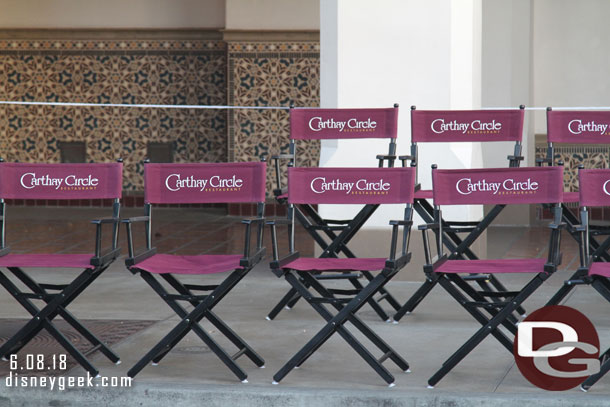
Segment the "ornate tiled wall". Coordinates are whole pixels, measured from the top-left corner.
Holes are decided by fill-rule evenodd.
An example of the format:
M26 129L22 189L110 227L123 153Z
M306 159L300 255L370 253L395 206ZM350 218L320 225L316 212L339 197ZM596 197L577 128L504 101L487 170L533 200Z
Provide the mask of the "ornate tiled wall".
M554 148L556 161L562 160L564 163L564 187L565 191L578 191L578 166L583 164L585 168L608 168L610 160L610 148L606 145L594 146L596 145L561 145ZM536 144L536 158L545 158L547 153L546 144Z
M252 42L209 40L136 40L132 39L68 40L4 40L0 38L0 100L136 104L282 106L319 106L319 42ZM209 162L258 160L262 156L287 151L289 127L287 110L208 110L152 108L21 106L0 105L0 155L7 160L60 162L59 143L63 141L85 141L87 162L107 161L122 157L125 161L124 186L127 191L142 191L142 165L148 141L172 143L176 162ZM318 164L319 143L300 143L299 165Z
M606 145L567 145L555 145L555 161L564 161L564 190L573 192L578 191L578 166L583 164L585 168L609 168L610 158L610 148ZM593 220L610 220L610 212L605 208L593 208L591 214ZM535 150L536 158L546 158L547 148L546 142L544 142L537 137ZM577 215L578 207L578 203L569 203L565 205ZM544 218L551 218L550 212L546 211L543 215Z
M319 83L320 71L318 42L228 42L228 76L229 104L247 106L305 106L319 106ZM287 110L237 110L229 112L229 137L228 160L245 161L275 154L288 152L289 134L289 116ZM298 142L298 165L309 166L318 164L320 151L319 142ZM274 174L270 165L267 190L271 191L274 187ZM286 163L283 163L281 172L285 175Z
M144 104L226 104L226 44L220 41L76 40L0 40L0 100ZM147 142L172 142L175 161L226 161L226 111L216 110L147 109L102 107L0 106L0 155L6 160L60 162L58 143L62 141L85 141L88 161L108 161L121 157L125 159L124 187L128 190L142 190L142 162L145 157Z

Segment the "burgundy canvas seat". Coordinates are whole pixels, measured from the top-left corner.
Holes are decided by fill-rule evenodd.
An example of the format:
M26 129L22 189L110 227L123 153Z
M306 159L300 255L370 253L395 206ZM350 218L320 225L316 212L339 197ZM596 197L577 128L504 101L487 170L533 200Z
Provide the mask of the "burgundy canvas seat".
M16 254L10 253L0 257L0 267L24 267L47 268L83 268L81 269L93 268L90 259L96 255L92 254Z
M415 173L413 168L288 168L288 219L270 221L273 246L273 260L270 267L276 276L282 277L327 321L325 326L274 375L274 384L278 383L293 369L300 366L336 332L390 385L394 386L394 377L382 363L389 358L403 371L408 371L409 365L398 353L377 335L372 328L365 324L356 314L373 296L377 295L396 273L409 262L411 255L408 251L412 212ZM294 238L295 213L294 204L404 204L404 219L390 222L392 232L388 258L303 258L296 249ZM324 284L328 279L341 278L349 280L364 272L369 272L371 277L363 287L337 288L336 284L331 288ZM319 191L311 184L321 177L337 180L337 184L348 183L354 186L348 192L332 187ZM286 225L288 229L288 243L289 253L280 256L277 240L276 225ZM348 321L372 342L381 356L375 357L346 327ZM384 184L384 191L377 193L364 193L359 186L375 183ZM401 244L398 238L402 235Z
M561 230L565 225L561 223L561 201L563 193L563 167L526 168L481 169L473 170L445 170L433 169L435 217L434 222L418 226L423 235L425 258L424 271L428 279L440 284L482 327L443 363L441 368L428 380L429 387L433 387L488 336L493 335L512 355L514 338L518 322L512 315L556 270L561 260L560 248ZM441 205L492 205L537 204L551 204L555 222L550 225L549 251L546 259L526 259L452 260L444 253L441 234L442 224ZM473 273L482 275L527 274L531 279L518 290L477 290L464 279ZM465 193L457 187L465 180L472 184L483 184L496 185L495 189L472 189ZM433 262L427 230L434 230L436 239L437 257Z
M572 288L581 285L588 285L592 287L604 298L610 302L610 262L602 262L602 252L608 254L610 247L610 238L609 233L591 227L590 220L590 207L610 207L610 198L608 185L610 185L610 169L585 169L581 166L578 172L579 186L580 224L574 226L575 231L578 232L578 238L580 253L580 266L571 278L564 282L564 287ZM610 371L610 348L599 355L600 371L587 378L581 385L581 390L587 391L605 375ZM603 236L605 240L599 240L597 248L590 243L594 236ZM558 295L555 295L549 304L555 306Z
M5 360L22 350L41 330L45 330L86 370L94 377L100 372L85 356L97 349L113 363L120 363L119 357L105 344L83 325L67 308L91 284L101 275L120 254L118 246L119 204L122 188L122 162L99 164L52 164L0 163L0 284L32 315L32 319L0 347L0 356ZM92 254L65 254L47 253L25 254L11 253L5 241L5 199L50 199L54 200L113 199L112 209L108 211L108 217L91 221L97 229L92 232ZM93 346L87 353L77 349L70 339L56 328L52 321L59 316L71 326ZM62 269L62 281L56 281L56 276L51 280L47 273L31 272L30 268L50 270ZM106 244L107 248L103 247L102 232L105 224L112 227L111 237ZM15 283L15 279L30 290L24 291ZM38 307L34 301L42 301L44 306ZM78 275L72 269L82 270ZM100 215L105 211L100 209Z
M505 259L483 260L478 259L465 262L458 260L448 260L437 267L436 271L440 273L469 273L484 274L507 273L535 273L543 271L546 263L546 259Z
M203 274L222 273L242 268L240 264L243 255L198 255L184 256L168 254L156 254L137 264L137 269L157 274L169 273L178 274Z
M471 142L494 143L500 142L513 143L512 154L507 156L509 168L518 168L523 158L521 154L524 117L524 105L517 109L489 110L455 110L449 111L417 110L414 105L411 109L411 155L399 157L404 165L417 166L421 157L419 150L422 143L452 143ZM464 259L475 260L479 258L470 247L501 212L505 206L496 204L480 221L452 221L448 219L443 219L442 242L449 252L448 257L451 261ZM435 217L434 208L431 202L433 195L433 190L423 189L417 184L414 203L414 209L426 224L433 222ZM397 311L393 317L395 323L405 315L412 312L436 285L436 281L427 279ZM504 285L493 275L480 276L473 274L467 279L487 290L505 290ZM524 314L525 310L519 306L516 314Z
M297 259L289 262L282 267L284 268L305 271L319 271L323 272L328 271L381 271L385 266L386 258L297 258Z
M276 187L274 191L277 202L285 205L289 199L288 191L282 182L280 160L287 160L295 167L300 166L297 144L299 140L317 140L384 139L388 141L388 154L377 155L375 159L379 167L393 167L396 160L396 144L398 121L398 104L392 108L348 109L290 108L290 136L289 153L272 156L275 163ZM314 241L322 250L321 258L334 258L344 256L352 259L358 256L348 246L351 240L376 210L379 205L369 204L363 205L359 212L351 219L330 219L322 217L315 206L307 203L293 205L296 219L312 237ZM383 301L395 310L399 309L400 304L393 295L383 288L379 297L369 299L369 304L383 321L391 322L391 318L383 306ZM267 320L272 320L284 309L291 309L301 297L295 289L290 289L272 309L267 316ZM358 278L350 278L350 283L356 288L363 287ZM369 281L374 277L365 269L360 275ZM355 163L361 167L362 163Z
M127 228L129 255L125 264L133 274L139 274L180 318L180 322L168 333L127 372L133 379L149 362L156 366L190 331L198 336L209 349L243 382L247 382L247 374L235 361L244 354L258 367L264 367L264 360L212 310L248 273L265 255L263 240L266 167L265 162L255 163L178 164L145 164L145 215L122 220ZM244 252L240 255L233 254L219 255L187 255L159 254L152 243L152 204L190 204L194 203L257 203L257 218L243 220L245 227ZM176 276L200 276L225 272L226 276L222 283L209 285L183 283ZM211 337L209 331L202 328L200 323L204 318L238 349L233 355ZM138 253L133 246L132 224L143 223L146 247ZM194 307L189 312L182 303ZM256 233L253 245L251 233Z
M546 157L536 159L537 164L552 166L558 164L557 147L563 144L594 145L609 145L608 135L602 124L610 122L610 111L556 110L548 107L546 112L547 126L547 148ZM566 229L579 245L581 233L579 229L581 220L576 212L579 204L580 195L578 191L566 191L563 195L563 221L567 224ZM590 231L587 242L590 246L590 254L594 261L610 262L610 255L607 251L608 245L603 239L604 235L610 234L610 228L602 222L598 224L589 224ZM548 305L558 304L567 296L574 286L566 283L558 290L548 303ZM583 269L579 269L565 282L578 280L586 276ZM583 164L588 161L583 159Z
M593 276L595 275L603 277L610 278L610 263L603 262L596 262L591 264L589 268L588 274L589 276Z

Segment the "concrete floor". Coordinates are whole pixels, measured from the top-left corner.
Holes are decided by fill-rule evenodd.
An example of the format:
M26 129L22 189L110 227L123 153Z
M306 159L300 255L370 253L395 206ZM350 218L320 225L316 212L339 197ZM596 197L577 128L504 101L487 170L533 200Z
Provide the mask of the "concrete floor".
M395 325L382 322L367 305L358 315L410 363L412 372L405 374L388 360L385 365L396 378L396 387L389 389L385 383L338 335L334 336L299 369L292 371L277 387L271 384L273 374L324 325L322 318L303 301L293 309L283 312L273 321L265 321L265 315L289 286L287 282L274 276L264 260L216 307L216 312L266 360L266 369L259 369L244 357L238 361L248 374L249 384L242 384L195 335L190 334L157 367L147 366L136 378L131 389L93 389L49 392L42 389L7 388L0 383L0 406L35 405L167 405L296 405L513 406L518 404L548 406L609 406L610 374L585 394L576 389L556 394L538 389L525 380L515 366L514 357L490 336L433 389L426 389L427 379L480 326L438 286L414 312ZM158 320L156 324L126 339L113 348L123 359L118 367L97 353L90 358L104 377L125 376L128 369L178 322L178 318L139 276L134 276L125 269L121 260L111 266L69 309L81 319ZM204 214L194 210L180 216L170 210L158 210L155 233L160 251L180 254L238 252L242 241L241 227L216 214ZM17 222L8 224L7 236L15 251L86 252L92 243L86 238L92 231L75 222L67 228L58 226L63 222L48 221L49 213L16 208L13 215ZM545 255L545 231L541 229L495 228L488 232L489 257L506 255L513 258ZM610 305L589 287L580 287L564 303L585 313L597 327L603 349L610 345ZM563 242L564 260L562 268L524 305L530 311L540 308L571 273L576 264L576 245L567 234ZM420 268L409 266L387 287L402 303L418 288L423 275ZM0 318L24 318L29 315L7 294L0 297ZM501 278L507 286L517 288L526 282L525 276L513 275ZM36 271L51 280L63 280L68 270ZM304 253L313 253L313 247L304 234L299 232L298 244ZM208 284L222 280L223 275L207 275L187 279ZM86 376L81 367L68 371L68 376ZM80 217L87 218L93 210L71 210ZM66 218L65 210L55 210L56 219ZM203 325L214 337L215 330L208 322ZM54 239L56 230L68 238ZM197 227L206 225L208 232L202 233ZM414 250L420 237L414 234ZM234 349L216 335L220 343Z

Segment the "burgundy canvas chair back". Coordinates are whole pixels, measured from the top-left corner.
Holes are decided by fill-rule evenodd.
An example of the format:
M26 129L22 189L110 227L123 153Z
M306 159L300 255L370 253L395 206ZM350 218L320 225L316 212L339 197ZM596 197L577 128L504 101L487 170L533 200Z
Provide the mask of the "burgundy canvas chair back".
M288 203L293 204L409 204L413 202L414 192L415 172L414 168L288 168Z
M57 200L92 199L117 199L121 197L122 187L122 163L51 164L19 163L0 163L0 199L34 199Z
M563 192L563 166L555 167L536 167L481 169L451 170L433 170L433 197L435 205L469 205L490 204L494 205L560 203Z
M332 109L310 108L290 108L290 133L289 156L272 156L276 163L276 173L278 189L281 189L279 178L279 166L277 158L289 158L294 165L298 165L296 158L296 140L347 139L389 139L388 155L377 155L376 157L379 161L379 167L384 167L384 161L388 161L388 167L393 167L395 158L398 121L398 104L391 108L336 108Z
M579 169L579 201L581 206L586 207L599 207L610 206L610 169Z
M549 143L593 144L610 144L610 111L557 111L547 107L547 135Z
M390 108L350 109L291 108L290 113L290 138L294 140L335 139L378 138L387 138L396 139L398 122L398 107Z
M521 142L524 118L524 108L505 110L462 110L442 111L420 110L413 109L411 113L412 143L429 142L481 142L504 141Z
M407 159L411 160L411 166L415 166L419 163L418 154L418 143L473 142L515 142L513 154L508 156L509 167L519 167L521 161L522 139L525 107L521 106L517 109L489 110L416 110L413 105L411 112L411 136L412 140L410 156L401 157L404 167ZM431 190L419 190L415 198L429 199L432 195Z
M538 164L556 165L555 150L555 144L610 144L610 111L597 111L553 110L550 106L547 110L547 135L548 141L546 157L536 159ZM563 202L570 203L577 203L579 196L577 192L565 192Z
M223 203L259 203L265 201L265 186L266 166L265 162L253 163L200 163L178 164L145 164L145 202L155 204Z

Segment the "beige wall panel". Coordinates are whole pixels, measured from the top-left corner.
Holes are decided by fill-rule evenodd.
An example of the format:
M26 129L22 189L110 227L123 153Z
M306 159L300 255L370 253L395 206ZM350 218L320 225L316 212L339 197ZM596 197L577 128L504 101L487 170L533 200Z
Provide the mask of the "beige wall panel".
M225 0L105 0L101 1L89 0L0 0L0 29L54 29L58 28L63 29L69 28L80 29L96 28L119 29L134 29L157 28L161 29L184 28L223 28L225 18Z
M226 29L233 30L319 30L320 26L320 7L319 0L226 0Z

